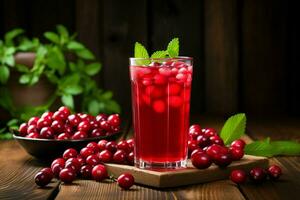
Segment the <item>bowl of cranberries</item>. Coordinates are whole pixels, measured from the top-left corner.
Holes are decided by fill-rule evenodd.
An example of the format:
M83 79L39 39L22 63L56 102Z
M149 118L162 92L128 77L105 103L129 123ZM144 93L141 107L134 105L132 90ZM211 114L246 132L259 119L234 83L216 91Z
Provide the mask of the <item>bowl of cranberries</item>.
M93 141L99 141L100 139L115 140L121 132L120 126L121 122L119 114L113 114L109 115L105 114L98 114L97 116L93 116L83 113L74 113L72 114L68 108L63 106L54 112L45 112L39 117L33 117L28 120L28 122L21 124L18 130L12 130L14 139L17 140L26 151L33 156L40 159L50 159L59 155L67 148L72 148L79 149Z

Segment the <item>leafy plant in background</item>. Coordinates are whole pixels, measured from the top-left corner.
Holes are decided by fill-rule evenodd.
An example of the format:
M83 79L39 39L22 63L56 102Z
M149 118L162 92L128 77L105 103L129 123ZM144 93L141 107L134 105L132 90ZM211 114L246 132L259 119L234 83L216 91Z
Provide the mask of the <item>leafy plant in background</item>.
M56 26L57 32L45 32L44 36L49 42L44 44L37 38L30 39L24 36L24 31L21 29L15 29L5 34L4 41L0 40L0 107L6 109L14 119L8 122L8 126L12 127L16 126L19 122L27 120L32 116L38 115L50 108L59 97L61 102L72 109L75 109L74 96L78 96L80 104L80 111L87 112L94 115L100 112L109 113L120 112L120 108L116 101L112 99L113 93L110 91L105 91L97 86L97 84L92 77L100 72L101 68L101 64L95 60L94 54L81 43L76 40L76 34L70 35L67 29L61 25ZM21 73L19 80L20 84L31 86L37 84L42 76L45 76L51 84L55 86L55 91L49 99L44 105L36 106L14 107L11 96L6 84L9 79L11 70L15 70ZM15 64L14 54L18 52L35 52L35 60L32 68L19 64ZM0 129L0 133L8 131L5 127ZM1 137L11 137L7 133Z

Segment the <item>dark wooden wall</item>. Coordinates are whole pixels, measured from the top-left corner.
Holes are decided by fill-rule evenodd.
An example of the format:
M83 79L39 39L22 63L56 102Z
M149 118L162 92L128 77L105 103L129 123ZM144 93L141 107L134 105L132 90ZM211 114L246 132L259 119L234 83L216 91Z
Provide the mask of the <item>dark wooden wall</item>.
M59 23L67 26L70 30L78 32L78 38L93 50L104 66L102 73L98 78L100 84L106 88L113 90L116 98L126 113L130 110L130 91L128 67L128 58L133 55L133 45L136 40L143 43L151 50L164 48L168 41L175 36L180 37L181 47L181 54L194 57L194 68L192 102L192 113L209 113L226 115L241 111L257 115L271 115L278 114L299 115L300 109L300 97L299 93L300 83L299 75L300 69L298 57L299 37L299 16L296 5L293 1L275 0L145 0L118 1L114 0L109 1L101 0L47 0L42 1L34 0L21 1L13 0L0 0L0 32L1 36L11 28L19 26L27 30L28 36L41 36L44 31L52 29Z

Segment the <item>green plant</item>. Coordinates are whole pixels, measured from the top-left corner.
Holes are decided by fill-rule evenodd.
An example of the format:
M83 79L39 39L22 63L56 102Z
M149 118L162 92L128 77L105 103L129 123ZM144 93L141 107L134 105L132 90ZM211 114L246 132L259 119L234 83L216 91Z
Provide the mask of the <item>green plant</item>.
M45 32L44 35L48 42L43 44L38 38L30 39L24 36L24 31L21 29L15 29L5 34L4 40L0 40L0 106L8 111L13 118L17 118L19 120L13 120L8 123L9 126L14 126L20 121L28 120L32 116L37 115L49 109L59 97L61 102L72 109L76 108L74 101L74 96L78 96L80 111L87 112L94 115L100 112L111 113L116 112L120 112L120 108L116 101L112 99L113 93L110 91L106 91L98 87L92 77L100 72L101 68L101 64L96 61L94 54L81 43L76 40L76 34L70 35L67 29L61 25L56 26L57 32ZM20 84L31 86L37 84L42 76L46 77L50 83L54 85L56 89L54 93L44 105L36 106L15 107L12 100L11 96L6 84L10 76L10 72L12 69L21 73L19 80ZM14 55L18 52L35 52L36 57L32 68L19 64L15 64ZM7 130L2 128L0 132L3 132Z

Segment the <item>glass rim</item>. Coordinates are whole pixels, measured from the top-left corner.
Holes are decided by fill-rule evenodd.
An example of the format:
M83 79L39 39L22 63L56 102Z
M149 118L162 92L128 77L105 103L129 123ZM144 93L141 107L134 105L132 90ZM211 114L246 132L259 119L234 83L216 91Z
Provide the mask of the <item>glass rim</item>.
M171 58L139 58L131 57L129 58L130 62L132 60L155 60L159 61L168 60L191 60L192 62L193 58L194 57L182 56L177 56L179 57Z

